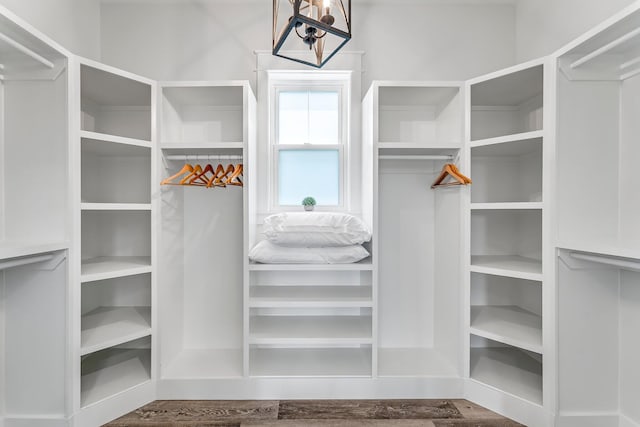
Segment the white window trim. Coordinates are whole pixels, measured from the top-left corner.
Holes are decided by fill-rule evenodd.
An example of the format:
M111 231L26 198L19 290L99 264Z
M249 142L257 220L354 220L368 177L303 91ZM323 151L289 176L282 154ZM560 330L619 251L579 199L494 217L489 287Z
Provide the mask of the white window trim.
M319 71L268 71L269 115L269 162L268 167L269 185L268 204L270 212L300 210L300 205L280 205L278 190L278 153L280 149L307 149L312 150L339 149L339 204L330 206L317 205L316 209L320 211L345 211L348 205L349 174L350 131L351 101L351 71L333 71L329 72ZM278 128L277 117L275 113L278 107L278 95L280 91L293 90L302 88L317 89L338 89L339 94L341 114L339 119L340 137L340 144L276 144Z

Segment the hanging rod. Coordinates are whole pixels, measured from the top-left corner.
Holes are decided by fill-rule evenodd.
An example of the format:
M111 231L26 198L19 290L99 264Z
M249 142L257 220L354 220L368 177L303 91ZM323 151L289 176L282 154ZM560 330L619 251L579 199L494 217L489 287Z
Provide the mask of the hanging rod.
M640 35L640 27L603 46L597 49L575 61L571 64L571 68L576 68L593 59L609 51L631 39L639 35Z
M620 78L621 80L625 80L634 76L640 73L640 68L637 69L621 75Z
M570 252L570 256L577 259L582 260L600 263L614 266L626 269L630 269L636 271L640 271L640 261L635 261L624 259L620 259L604 256L593 255L574 252Z
M43 65L51 69L54 69L54 64L50 61L28 48L2 33L0 33L0 39L24 54L39 62Z
M621 70L627 68L640 62L640 56L625 62L618 67L621 69Z
M0 261L0 270L3 270L9 268L25 265L47 261L51 260L56 256L52 254L47 254L45 255L31 256L14 259L4 260L6 261Z
M380 155L377 157L381 160L452 160L454 156L450 155Z
M190 161L191 160L241 160L244 158L240 155L168 155L164 157L167 160Z

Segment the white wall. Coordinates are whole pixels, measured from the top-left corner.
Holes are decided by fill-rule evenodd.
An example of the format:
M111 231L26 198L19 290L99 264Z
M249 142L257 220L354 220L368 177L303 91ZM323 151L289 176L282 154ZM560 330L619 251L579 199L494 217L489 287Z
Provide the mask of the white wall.
M189 79L248 79L255 84L255 50L271 50L271 0L156 0L103 0L101 25L102 57L103 62L160 80ZM355 1L353 7L353 37L344 50L365 50L363 84L365 89L373 79L438 79L443 80L464 79L511 65L515 59L515 6L509 2L491 2L481 5L476 1L451 0L447 2L427 0L386 2Z
M635 1L633 0L518 0L516 11L517 45L517 56L518 62L522 62L552 53L556 50Z
M100 59L100 31L99 0L0 0L0 4L43 33L73 53L93 59Z

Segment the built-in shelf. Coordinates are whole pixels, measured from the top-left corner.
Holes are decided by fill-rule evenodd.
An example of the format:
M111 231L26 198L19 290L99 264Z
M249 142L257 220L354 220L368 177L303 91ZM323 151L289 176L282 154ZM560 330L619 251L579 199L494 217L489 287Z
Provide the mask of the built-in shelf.
M531 140L541 138L544 136L544 131L540 130L525 132L490 138L483 139L471 141L469 145L472 148L500 144L515 142L522 142L527 140Z
M249 344L278 344L282 345L297 344L313 345L372 344L372 320L370 316L250 316Z
M373 269L373 266L371 262L371 257L368 257L363 260L356 263L342 264L271 264L249 263L249 270L254 271L368 271Z
M369 286L252 286L250 290L249 306L253 308L266 307L297 307L301 308L326 307L372 307L372 288Z
M381 142L377 144L379 156L440 156L444 156L453 158L459 150L456 148L450 148L450 145L446 148L430 146L423 146L413 143L391 142Z
M237 155L241 153L244 146L243 142L205 142L201 143L165 143L161 144L161 148L165 154L172 155Z
M481 273L539 281L542 281L542 261L520 256L512 255L493 256L493 255L479 255L475 256L471 256L471 261L470 272Z
M371 364L371 348L316 348L294 349L268 348L255 348L250 350L250 376L271 377L370 377L372 373Z
M81 339L81 355L84 355L150 335L151 333L151 311L150 307L101 307L87 313L82 316Z
M146 140L125 137L101 133L83 130L81 130L80 135L82 139L105 143L111 143L134 146L149 148L151 148L151 142Z
M470 207L473 210L538 210L543 209L543 202L497 202L495 203L471 203Z
M126 276L148 273L152 270L150 257L99 257L82 261L81 270L81 282L88 282Z
M621 247L604 243L599 244L580 242L558 242L558 248L577 252L586 253L608 257L633 259L640 260L640 249Z
M85 407L109 397L126 391L149 381L150 377L151 356L149 349L113 349L100 352L99 356L89 355L82 361L83 373L86 368L89 372L83 374L81 378L81 406Z
M542 354L543 349L542 344L542 320L541 316L516 306L471 306L471 323L470 332L475 335L490 339L534 352Z
M132 210L149 211L151 210L151 203L81 203L81 210L91 210L108 211L117 210L130 211Z
M472 348L470 356L470 377L477 381L542 406L542 364L534 358L517 349L491 347L489 348Z
M178 354L163 370L160 376L164 379L195 379L218 378L242 377L242 350L200 349L185 349Z
M460 374L453 363L451 358L444 355L436 350L427 348L378 348L378 376L383 377L459 377Z
M0 260L33 255L69 249L69 244L65 242L44 243L24 241L0 241Z

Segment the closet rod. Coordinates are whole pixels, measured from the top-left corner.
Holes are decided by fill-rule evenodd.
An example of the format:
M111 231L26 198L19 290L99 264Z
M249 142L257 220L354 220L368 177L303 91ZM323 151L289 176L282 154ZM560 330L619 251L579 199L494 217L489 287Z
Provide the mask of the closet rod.
M30 57L39 62L43 65L51 69L54 69L54 64L50 61L28 48L2 33L0 33L0 39L16 49Z
M620 78L621 80L625 80L634 76L640 73L640 68L637 69L621 75Z
M635 37L640 35L640 27L603 46L597 49L575 61L571 64L571 68L576 68L608 51L613 49L618 46Z
M454 156L450 155L379 155L378 158L382 160L452 160Z
M640 56L628 61L627 61L620 65L620 67L619 67L621 70L627 68L640 62Z
M600 263L614 266L626 269L630 269L636 271L640 271L640 261L634 261L623 259L619 259L603 256L593 255L574 252L570 252L571 257L582 260Z
M244 158L240 155L169 155L165 156L165 160L175 160L182 161L199 160L241 160Z
M47 254L45 255L32 256L21 258L15 259L11 259L4 261L0 261L0 270L3 270L9 268L25 265L41 262L52 260L55 256L52 254Z

